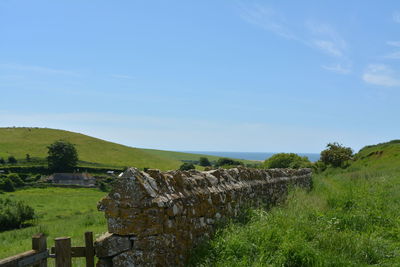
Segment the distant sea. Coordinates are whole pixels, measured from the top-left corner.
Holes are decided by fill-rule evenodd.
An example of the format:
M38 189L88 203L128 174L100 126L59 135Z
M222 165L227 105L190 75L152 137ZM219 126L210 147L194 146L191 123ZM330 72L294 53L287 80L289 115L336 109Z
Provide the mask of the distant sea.
M199 154L213 155L215 156L233 158L247 160L255 160L262 161L277 153L267 152L230 152L208 151L181 151L183 152ZM310 161L314 162L320 159L320 154L314 153L295 153L301 156L307 156Z

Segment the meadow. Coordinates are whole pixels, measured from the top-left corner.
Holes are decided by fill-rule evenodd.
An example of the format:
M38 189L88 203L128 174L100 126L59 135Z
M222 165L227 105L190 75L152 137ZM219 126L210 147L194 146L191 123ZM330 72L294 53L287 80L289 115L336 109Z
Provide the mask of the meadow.
M48 247L54 246L54 238L58 237L67 236L72 237L72 246L79 246L84 245L84 241L83 236L85 231L92 231L95 239L107 230L106 221L104 217L104 213L97 211L97 202L107 194L96 189L76 188L75 189L65 188L33 188L15 191L17 192L0 194L0 198L9 198L15 200L21 200L33 207L35 211L36 217L31 223L32 225L24 228L8 231L0 232L0 259L23 252L31 248L31 236L38 233L45 233L48 237L47 241ZM84 266L83 260L74 260L74 266ZM53 263L53 259L48 261Z

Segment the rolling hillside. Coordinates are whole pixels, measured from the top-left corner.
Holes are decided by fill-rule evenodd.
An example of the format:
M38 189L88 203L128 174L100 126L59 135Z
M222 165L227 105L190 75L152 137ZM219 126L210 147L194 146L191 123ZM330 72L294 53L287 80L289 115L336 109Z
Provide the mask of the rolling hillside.
M75 145L78 151L81 166L117 167L132 166L142 168L146 167L151 168L157 168L162 170L175 169L181 165L183 160L198 160L201 155L185 153L146 149L142 149L130 147L106 141L81 134L67 131L43 128L0 128L0 157L6 158L11 155L15 156L18 159L25 159L27 153L32 158L44 160L47 155L47 146L53 142L60 139L68 141ZM207 156L211 160L215 160L219 157L211 156Z

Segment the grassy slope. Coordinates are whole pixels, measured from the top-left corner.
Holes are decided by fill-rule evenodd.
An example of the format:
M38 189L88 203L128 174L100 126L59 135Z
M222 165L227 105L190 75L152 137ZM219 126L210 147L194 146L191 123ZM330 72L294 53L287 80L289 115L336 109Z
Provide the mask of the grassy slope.
M215 161L222 157L217 156L201 154L195 154L183 152L167 151L163 150L147 149L141 149L144 151L150 154L162 157L166 157L177 160L181 161L185 160L198 161L200 157L206 157L208 158L210 162ZM249 160L240 160L242 159L238 160L246 164L251 164L258 163L257 161Z
M62 130L58 130L43 128L0 128L0 157L6 158L11 155L15 156L18 159L24 159L26 154L30 154L31 158L45 158L47 154L47 146L53 142L60 139L66 140L74 144L77 148L80 160L89 163L96 163L100 166L113 167L135 166L141 168L147 167L160 169L164 170L169 169L176 169L182 164L181 160L198 160L200 155L195 154L155 150L134 148L102 140L81 134ZM218 157L208 156L212 161ZM81 166L87 163L82 163Z
M269 211L252 211L247 223L232 223L220 231L213 240L196 250L192 258L192 265L199 266L368 266L372 265L387 266L400 266L400 183L400 144L393 142L365 148L357 156L358 160L345 170L328 169L325 173L314 176L314 189L309 193L299 190L292 192L286 203Z
M31 249L31 236L38 233L43 232L48 236L48 246L54 246L54 237L71 236L73 246L80 246L84 245L83 235L85 231L93 231L96 238L102 233L106 232L106 224L104 214L96 209L96 204L106 193L93 189L46 188L42 189L34 188L0 195L0 199L6 197L17 200L21 200L27 203L34 208L37 218L34 226L10 231L0 232L0 259L6 257ZM80 260L79 263L75 263L74 266L84 266Z

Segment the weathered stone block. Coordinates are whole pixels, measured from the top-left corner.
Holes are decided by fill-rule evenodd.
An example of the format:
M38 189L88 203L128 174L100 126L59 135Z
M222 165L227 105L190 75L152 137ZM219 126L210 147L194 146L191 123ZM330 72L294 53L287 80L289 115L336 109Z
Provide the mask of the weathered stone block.
M130 241L129 236L122 236L114 234L108 233L106 233L97 239L94 244L96 256L100 258L104 258L114 256L124 251L130 250L132 246Z

